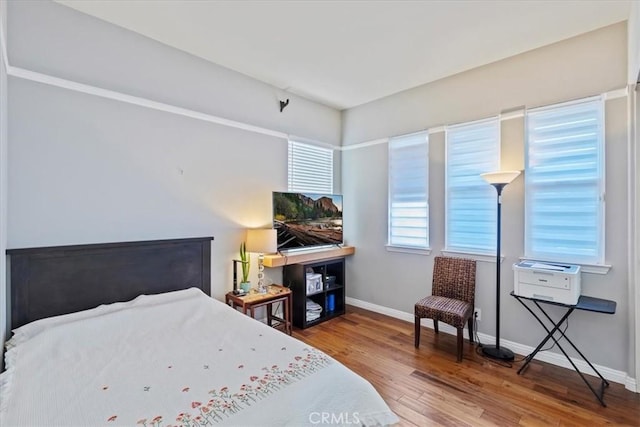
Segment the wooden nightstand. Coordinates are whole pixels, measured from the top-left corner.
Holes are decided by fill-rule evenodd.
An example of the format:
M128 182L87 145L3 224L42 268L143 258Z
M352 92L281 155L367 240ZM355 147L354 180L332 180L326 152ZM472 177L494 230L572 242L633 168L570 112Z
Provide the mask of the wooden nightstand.
M241 307L244 314L249 314L251 318L255 318L255 310L257 307L266 306L267 316L267 325L277 328L281 326L287 334L292 335L292 322L291 318L292 308L292 293L290 289L279 285L269 285L268 292L263 294L259 293L253 289L247 294L243 296L234 295L231 291L225 295L225 302L234 308ZM283 318L273 314L273 304L278 302L283 302ZM277 322L275 325L273 321Z

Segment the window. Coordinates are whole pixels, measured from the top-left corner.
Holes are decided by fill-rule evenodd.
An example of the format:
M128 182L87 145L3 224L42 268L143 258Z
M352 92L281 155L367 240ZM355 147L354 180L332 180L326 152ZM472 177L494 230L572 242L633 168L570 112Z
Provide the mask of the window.
M496 253L496 217L497 213L495 189L489 185L480 177L481 173L499 170L500 140L499 119L495 118L446 127L446 250L472 253Z
M603 100L599 97L530 110L526 114L527 137L525 187L525 255L530 258L589 264L604 264L604 157L603 153L604 133Z
M428 220L428 136L427 131L393 138L389 139L389 172L388 245L418 249L427 249L429 245Z
M318 193L333 193L333 149L289 140L288 153L288 191Z

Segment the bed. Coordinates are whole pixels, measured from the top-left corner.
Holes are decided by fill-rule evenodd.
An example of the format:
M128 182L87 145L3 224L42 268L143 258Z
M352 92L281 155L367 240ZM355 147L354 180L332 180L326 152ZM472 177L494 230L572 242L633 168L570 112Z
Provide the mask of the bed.
M240 313L210 297L210 249L212 237L202 238L9 250L11 272L10 289L12 338L6 344L6 370L0 376L0 426L208 426L213 425L256 426L285 425L390 425L399 421L371 384L322 352Z

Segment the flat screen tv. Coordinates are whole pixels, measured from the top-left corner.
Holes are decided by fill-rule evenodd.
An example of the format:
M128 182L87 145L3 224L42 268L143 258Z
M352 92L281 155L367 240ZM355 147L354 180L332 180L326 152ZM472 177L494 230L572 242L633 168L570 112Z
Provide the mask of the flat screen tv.
M339 245L343 243L342 204L342 195L293 192L273 192L273 224L277 232L277 241L278 251L300 249L325 245Z

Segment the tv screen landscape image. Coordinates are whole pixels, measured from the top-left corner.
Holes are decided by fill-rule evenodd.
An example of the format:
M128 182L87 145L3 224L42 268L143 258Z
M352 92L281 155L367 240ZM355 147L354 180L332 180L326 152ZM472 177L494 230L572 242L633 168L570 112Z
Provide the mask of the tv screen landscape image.
M273 192L273 225L277 232L277 242L278 250L302 248L324 245L338 245L343 243L342 210L342 195L286 192Z

